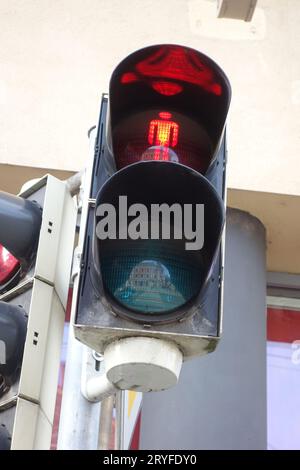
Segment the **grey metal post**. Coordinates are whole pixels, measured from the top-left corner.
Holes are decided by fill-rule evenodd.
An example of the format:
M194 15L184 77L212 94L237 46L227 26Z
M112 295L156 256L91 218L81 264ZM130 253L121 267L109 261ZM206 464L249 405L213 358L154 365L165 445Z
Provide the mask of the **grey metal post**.
M100 412L101 407L100 403L90 403L81 395L81 371L83 356L83 345L74 338L71 326L70 331L68 345L68 351L65 374L63 399L59 426L58 443L57 448L60 450L93 450L97 449L98 443L98 439Z
M105 398L101 403L101 410L99 426L98 445L98 450L107 450L109 449L111 434L112 427L113 411L115 399L115 395Z
M74 319L75 309L72 305L67 354L62 401L57 448L60 450L90 450L97 449L98 443L99 424L101 407L100 403L89 403L83 396L81 392L81 386L82 370L84 346L75 339L72 324ZM79 238L79 250L81 253L83 247L85 226L87 217L88 203L92 173L94 154L94 148L96 133L94 128L89 134L89 158L87 168L85 174L76 176L69 184L69 189L75 194L80 191L79 182L81 182L83 191L81 226ZM78 270L75 269L74 280L74 292L78 287Z
M245 212L228 209L225 260L224 311L223 337L215 353L185 363L177 386L173 389L164 392L144 394L142 409L141 436L140 449L266 449L266 320L265 313L266 291L265 250L265 229L258 220Z

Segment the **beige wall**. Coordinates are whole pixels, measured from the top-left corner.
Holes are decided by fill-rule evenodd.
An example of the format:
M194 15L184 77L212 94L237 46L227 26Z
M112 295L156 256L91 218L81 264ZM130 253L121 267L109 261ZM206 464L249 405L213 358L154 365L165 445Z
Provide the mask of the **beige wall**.
M300 118L300 2L296 0L260 0L252 23L215 19L216 2L208 0L0 0L0 163L70 170L83 168L87 154L86 131L97 121L98 109L101 93L107 91L109 76L114 67L123 56L142 46L154 43L167 42L187 44L212 56L224 69L233 84L233 99L230 121L229 186L235 188L300 195L299 147L300 143L299 124Z
M228 129L229 138L228 199L230 205L251 212L265 224L268 238L267 261L270 270L300 273L300 226L298 222L300 208L300 0L259 0L252 23L216 19L216 1L209 0L0 0L0 189L17 192L21 184L29 179L51 172L63 178L84 167L88 149L87 130L97 122L101 94L108 91L109 77L113 69L124 56L143 46L161 42L185 44L200 50L214 58L224 69L232 83L233 97Z
M46 174L51 174L59 179L64 180L69 178L75 173L66 171L54 169L40 168L33 167L27 166L19 166L6 164L2 164L0 167L0 190L8 192L14 194L18 194L25 183L31 180L41 178Z

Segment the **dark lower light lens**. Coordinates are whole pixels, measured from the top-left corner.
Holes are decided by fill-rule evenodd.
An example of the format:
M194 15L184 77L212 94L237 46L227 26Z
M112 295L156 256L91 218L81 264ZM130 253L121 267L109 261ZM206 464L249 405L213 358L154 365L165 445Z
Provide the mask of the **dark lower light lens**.
M102 266L102 277L105 282L105 287L109 294L121 304L131 310L144 313L166 313L181 307L197 294L202 280L202 272L199 266L199 259L195 262L193 256L187 251L183 253L176 248L176 242L162 240L158 241L145 241L135 242L135 247L128 248L128 240L126 247L120 243L120 247L112 252L103 249Z
M95 227L93 241L93 262L90 270L92 282L98 296L107 299L110 310L134 321L159 322L172 321L194 312L199 303L206 287L220 241L224 220L224 210L222 201L211 184L202 175L183 165L167 161L143 161L125 168L115 173L103 186L97 196L95 204ZM203 218L197 209L195 205L201 205L203 210ZM110 220L106 214L110 207ZM132 230L136 226L137 232Z

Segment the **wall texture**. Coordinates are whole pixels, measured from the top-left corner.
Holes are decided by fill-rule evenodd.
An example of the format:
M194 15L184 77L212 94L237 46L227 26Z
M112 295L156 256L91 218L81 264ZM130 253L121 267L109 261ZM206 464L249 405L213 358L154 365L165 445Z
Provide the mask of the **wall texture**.
M124 56L142 46L161 42L182 43L198 49L213 57L224 69L232 82L233 98L229 130L229 187L259 191L300 194L300 173L290 169L297 167L299 160L300 78L300 28L300 5L298 0L260 0L251 23L216 18L216 1L212 0L102 0L12 0L0 2L0 163L67 170L80 170L84 165L87 153L86 134L89 127L96 123L101 94L108 91L109 76L116 65Z

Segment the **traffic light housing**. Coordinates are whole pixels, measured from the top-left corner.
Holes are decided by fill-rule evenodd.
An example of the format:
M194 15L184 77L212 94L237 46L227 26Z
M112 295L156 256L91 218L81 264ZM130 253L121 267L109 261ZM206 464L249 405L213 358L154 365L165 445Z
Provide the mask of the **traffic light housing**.
M213 351L220 337L222 318L223 251L221 242L225 218L225 181L226 161L225 126L231 95L230 83L224 73L212 59L190 48L174 45L158 45L139 50L122 61L113 72L110 83L109 98L103 97L94 152L93 165L86 182L86 199L79 251L82 251L78 284L75 290L75 337L99 352L104 353L112 343L128 338L152 338L176 344L184 359Z
M67 188L67 184L49 175L38 180L26 183L27 187L17 196L0 192L0 373L0 447L15 449L50 449L56 395L65 309L67 301L77 213L76 206Z

